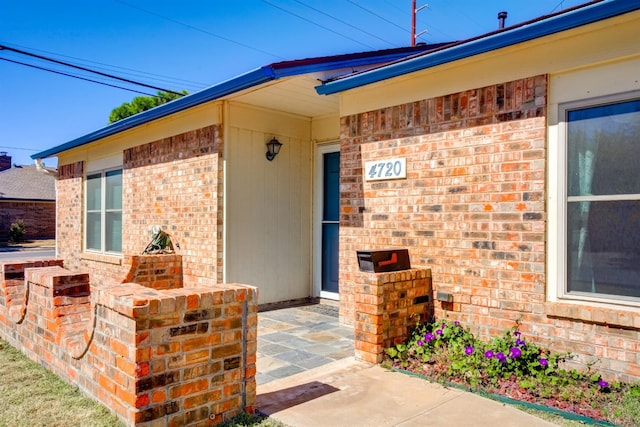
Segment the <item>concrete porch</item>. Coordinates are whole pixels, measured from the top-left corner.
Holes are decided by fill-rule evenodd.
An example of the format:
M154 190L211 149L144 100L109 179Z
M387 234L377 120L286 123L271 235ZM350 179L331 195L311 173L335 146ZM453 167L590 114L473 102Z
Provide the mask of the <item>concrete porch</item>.
M338 319L338 307L336 303L323 301L319 303L312 303L304 305L266 310L258 312L258 342L256 383L261 385L340 360L354 356L354 328L340 325Z

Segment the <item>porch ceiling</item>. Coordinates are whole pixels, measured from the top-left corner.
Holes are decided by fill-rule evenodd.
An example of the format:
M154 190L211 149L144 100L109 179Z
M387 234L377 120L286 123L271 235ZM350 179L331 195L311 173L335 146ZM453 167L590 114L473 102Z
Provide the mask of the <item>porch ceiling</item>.
M327 96L318 94L314 88L322 82L319 80L326 77L318 73L282 78L230 95L227 99L269 109L310 117L317 117L339 113L339 95L335 94Z

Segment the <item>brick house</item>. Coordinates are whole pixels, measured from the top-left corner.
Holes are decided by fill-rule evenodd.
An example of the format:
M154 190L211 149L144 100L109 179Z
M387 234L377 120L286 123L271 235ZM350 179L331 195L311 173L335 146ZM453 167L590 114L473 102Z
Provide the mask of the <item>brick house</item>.
M40 171L36 166L28 165L12 167L11 158L6 152L0 152L0 240L7 240L9 236L8 232L12 224L19 220L23 220L25 224L25 239L54 239L56 230L55 223L56 214L55 169L43 167Z
M523 333L558 350L576 353L581 364L595 363L595 368L627 380L640 378L640 191L638 175L640 130L640 88L639 1L596 2L555 15L548 16L381 67L329 82L317 89L322 94L341 94L341 178L343 195L341 199L340 264L341 301L353 298L352 282L357 270L353 252L363 247L408 247L414 264L431 267L436 298L436 315L457 319L484 335L494 336L520 319ZM378 180L382 171L389 179Z
M142 252L149 239L148 226L159 223L180 246L185 282L197 283L200 278L258 285L261 304L312 297L339 298L341 322L353 325L357 303L354 286L358 270L357 249L408 248L412 265L431 268L437 317L449 316L472 326L483 335L495 335L520 320L523 333L559 351L572 350L584 364L596 359L598 369L624 380L640 378L640 236L638 229L637 155L630 143L638 140L640 49L636 32L640 25L640 0L613 0L592 3L460 42L423 48L422 52L395 51L395 60L381 52L273 64L37 154L33 158L58 157L58 253L68 269L91 269L97 282L122 275L123 254ZM275 137L284 145L273 162L265 159L266 143Z
M441 46L430 45L324 57L270 64L201 91L123 120L89 134L37 154L34 159L58 156L58 222L57 256L65 260L65 268L92 272L92 282L98 284L127 277L132 261L131 255L141 255L150 240L149 227L157 224L170 235L182 260L182 269L185 287L212 280L259 285L261 304L308 298L321 295L337 298L336 289L323 290L319 282L323 265L331 267L332 286L337 283L337 209L339 198L336 157L339 150L338 95L319 97L314 88L318 83L340 74L392 61ZM322 161L324 152L332 161L330 204L316 198L319 171L314 166ZM332 209L324 239L330 257L320 258L323 221L318 219L324 203ZM278 156L271 161L266 158L267 144L274 138L283 144Z

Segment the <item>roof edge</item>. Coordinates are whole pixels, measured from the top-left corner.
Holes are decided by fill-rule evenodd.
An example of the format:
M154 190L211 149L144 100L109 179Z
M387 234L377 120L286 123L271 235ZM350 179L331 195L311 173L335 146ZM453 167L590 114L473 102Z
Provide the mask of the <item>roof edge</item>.
M640 9L640 0L610 0L576 7L547 17L542 17L501 30L490 33L422 54L384 66L325 83L316 87L316 92L321 95L328 95L359 87L473 56L568 30L610 18Z
M280 78L315 72L344 68L352 68L382 63L388 63L429 50L441 47L443 44L416 46L355 53L351 53L279 62L266 65L209 87L197 92L119 121L95 131L65 143L32 155L31 159L41 159L53 156L61 152L79 147L97 140L117 134L149 122L216 99Z
M100 139L117 134L143 124L204 103L238 91L246 89L272 80L276 77L272 67L264 66L195 93L172 101L154 108L124 119L68 142L32 155L32 159L41 159L53 156L63 151L69 150Z

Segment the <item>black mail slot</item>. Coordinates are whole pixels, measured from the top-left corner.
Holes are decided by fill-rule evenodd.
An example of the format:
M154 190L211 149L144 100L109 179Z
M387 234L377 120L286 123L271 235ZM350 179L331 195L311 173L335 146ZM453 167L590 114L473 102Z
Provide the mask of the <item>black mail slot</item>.
M365 250L357 251L358 262L360 271L369 272L386 272L410 269L410 263L408 249L387 249L383 250Z

